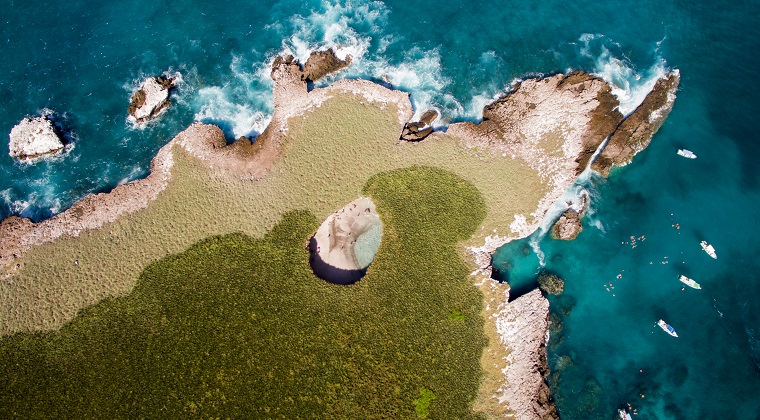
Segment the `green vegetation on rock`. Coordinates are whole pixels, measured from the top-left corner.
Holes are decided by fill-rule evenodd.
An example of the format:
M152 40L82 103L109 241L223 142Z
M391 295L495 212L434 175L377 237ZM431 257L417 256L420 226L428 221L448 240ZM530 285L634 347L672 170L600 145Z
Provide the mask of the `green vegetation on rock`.
M318 226L318 220L308 211L290 211L260 240L239 233L211 237L147 266L129 296L107 299L80 312L74 320L56 332L17 334L0 339L0 417L53 418L377 418L469 418L480 378L480 355L485 344L480 293L468 279L468 270L456 251L456 243L470 237L485 217L485 203L475 186L447 171L426 167L413 167L379 174L370 179L363 192L373 198L385 227L380 249L364 280L352 286L335 286L319 280L310 271L305 243ZM451 320L452 312L464 315Z

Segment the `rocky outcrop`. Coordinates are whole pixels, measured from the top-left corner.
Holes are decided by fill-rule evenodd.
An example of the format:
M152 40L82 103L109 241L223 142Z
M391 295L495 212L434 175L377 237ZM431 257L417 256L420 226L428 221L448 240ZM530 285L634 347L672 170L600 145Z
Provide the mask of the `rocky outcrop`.
M325 51L318 51L312 52L304 65L303 72L304 79L309 82L314 82L329 74L342 69L350 65L351 61L351 56L346 56L345 60L341 60L336 54L332 48Z
M575 239L582 230L582 225L581 218L578 212L573 209L567 209L554 224L551 231L552 238L569 241Z
M577 161L576 174L580 174L588 165L593 155L609 134L614 132L617 127L623 119L623 116L618 109L619 105L619 101L611 92L611 88L607 83L607 86L602 88L598 91L595 99L599 104L590 114L590 122L587 135L584 139L583 144L583 149L578 156ZM584 72L577 71L567 75L560 85L560 87L572 87L579 92L583 90L588 82L596 78Z
M580 203L579 208L572 208L573 204L571 200L566 203L570 207L564 212L562 214L552 227L551 231L551 235L554 239L565 240L574 240L583 229L582 223L582 219L588 207L588 198L587 193L584 192L580 197Z
M310 262L315 275L331 283L340 284L350 284L356 282L363 276L366 269L373 260L379 247L382 230L382 224L371 199L367 197L361 197L349 203L339 210L330 215L321 225L310 242L309 249L311 255Z
M591 168L607 177L612 166L622 166L628 164L636 154L648 146L653 136L660 128L672 109L680 79L679 71L675 70L657 81L652 90L643 101L619 126L611 137L603 151L593 163Z
M568 188L586 166L594 150L612 133L623 117L618 110L619 103L608 84L601 79L582 72L574 72L567 75L561 74L539 79L529 79L517 84L509 94L484 108L482 123L459 123L450 125L446 133L459 138L466 147L485 149L505 157L520 158L539 174L549 191L541 201L536 212L529 215L516 215L520 222L511 228L518 236L526 236L535 230L549 208Z
M283 56L279 56L275 58L272 68L272 79L281 78L283 73L287 73L289 77L296 78L306 82L313 82L318 80L327 75L342 69L350 65L351 61L351 56L346 56L345 60L341 60L336 54L333 49L328 49L324 51L315 51L311 53L305 64L301 65L300 61L292 55Z
M428 110L423 114L418 122L408 122L403 129L399 140L414 142L421 141L431 134L433 131L432 123L438 118L439 114L436 110Z
M564 280L556 274L550 271L542 270L537 279L540 289L549 294L554 295L561 295L564 290Z
M137 91L132 96L128 110L131 119L138 123L142 123L154 118L164 109L170 104L169 97L171 89L174 87L174 79L161 76L157 77L150 77L145 80Z
M496 315L496 328L503 346L510 350L507 358L508 366L503 371L505 376L501 387L498 392L499 403L507 403L517 419L557 419L558 415L545 378L549 373L546 351L549 311L549 301L541 295L541 291L537 289L508 303L505 300L499 304L499 310Z
M31 118L25 118L13 127L9 135L10 140L9 145L9 156L23 160L34 159L57 153L64 149L63 138L51 120L45 116L39 116Z

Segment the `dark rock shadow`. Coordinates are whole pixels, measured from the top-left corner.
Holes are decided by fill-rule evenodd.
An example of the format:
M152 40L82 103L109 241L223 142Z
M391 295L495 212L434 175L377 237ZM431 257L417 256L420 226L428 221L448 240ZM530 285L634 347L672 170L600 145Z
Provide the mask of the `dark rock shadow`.
M366 273L366 269L362 270L346 270L335 267L329 264L322 259L317 251L316 239L312 237L309 242L308 249L310 256L309 260L312 270L316 276L332 284L348 285L358 282Z

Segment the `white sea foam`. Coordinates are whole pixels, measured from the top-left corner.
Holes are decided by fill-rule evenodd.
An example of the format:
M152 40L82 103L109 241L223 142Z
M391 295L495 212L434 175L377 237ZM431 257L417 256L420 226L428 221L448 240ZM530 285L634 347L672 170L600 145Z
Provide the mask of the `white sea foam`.
M231 75L223 86L208 86L198 89L192 100L191 106L197 110L194 116L195 121L218 124L227 135L236 138L243 136L255 136L261 133L269 123L273 109L271 88L273 84L269 75L269 69L272 63L260 63L253 66L240 56L232 56L229 67Z
M205 122L216 123L237 138L241 136L258 135L264 130L271 119L271 114L254 108L245 101L233 101L229 88L212 86L200 89L198 93L198 100L200 104L200 109L195 115L195 120Z
M139 165L132 167L129 174L128 175L117 182L117 186L119 186L127 183L138 178L139 176L143 174L144 169Z
M624 56L620 57L614 56L607 45L619 48L620 45L611 41L602 34L584 34L578 39L582 43L581 54L594 60L595 70L592 74L601 78L611 85L613 93L621 103L619 109L623 115L628 115L632 112L642 103L646 96L653 88L657 80L667 73L664 59L659 56L651 67L643 71L637 71L636 67Z

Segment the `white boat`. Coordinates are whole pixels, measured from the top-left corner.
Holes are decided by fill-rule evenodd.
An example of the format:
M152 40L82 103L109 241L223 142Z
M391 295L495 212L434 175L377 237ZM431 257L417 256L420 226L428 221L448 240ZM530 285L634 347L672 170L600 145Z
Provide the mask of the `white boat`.
M714 247L706 242L707 241L701 241L701 245L702 249L703 250L711 257L714 259L717 259L717 256Z
M678 337L677 333L675 331L669 324L665 323L665 321L661 319L657 322L658 327L659 326L666 332L670 335L674 337Z
M695 289L701 289L701 288L700 284L695 281L694 280L683 275L680 275L679 280L683 283Z
M624 409L618 409L618 415L620 420L632 420L632 418L630 414Z
M693 159L697 158L696 153L695 155L692 151L685 149L678 149L677 154L683 157L690 158L688 159Z

